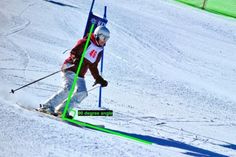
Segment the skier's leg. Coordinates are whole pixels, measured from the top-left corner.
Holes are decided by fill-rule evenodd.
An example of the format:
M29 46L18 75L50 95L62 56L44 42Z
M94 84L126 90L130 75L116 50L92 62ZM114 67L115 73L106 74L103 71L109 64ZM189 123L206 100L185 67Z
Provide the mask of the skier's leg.
M79 77L77 81L77 89L73 94L70 100L69 106L68 109L69 110L75 106L76 103L77 105L79 101L80 102L88 95L87 92L86 86L85 83L84 78ZM61 113L63 112L67 102L67 99L64 99L64 101L55 107L55 112L57 113ZM80 93L78 97L78 92ZM71 83L71 84L73 83L72 81ZM73 78L74 79L74 75ZM68 98L67 96L66 98ZM72 80L73 81L75 80Z
M77 88L75 92L74 92L72 97L71 98L71 99L68 109L69 110L77 106L82 100L88 96L87 90L84 78L79 77L77 81ZM63 103L59 105L55 108L55 112L59 113L60 112L62 113L64 110L64 108L67 102L67 98Z
M43 104L43 108L49 109L51 111L49 112L54 112L55 108L67 98L72 84L73 82L74 77L74 73L70 71L68 71L62 74L63 82L63 89L62 89L57 93L50 98Z
M71 103L70 108L72 108L78 106L88 95L88 94L85 81L84 78L79 77L77 81L77 89L74 93L71 99Z

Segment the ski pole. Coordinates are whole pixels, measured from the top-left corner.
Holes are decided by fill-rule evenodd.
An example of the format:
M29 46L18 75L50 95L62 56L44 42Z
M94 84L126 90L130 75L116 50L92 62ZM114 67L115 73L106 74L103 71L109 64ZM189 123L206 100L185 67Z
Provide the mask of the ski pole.
M95 90L95 89L100 87L100 85L98 86L94 86L96 87L92 86L94 87L86 91L89 92L93 90Z
M71 66L65 68L52 73L48 75L36 80L32 82L22 86L16 89L11 89L11 92L10 93L14 94L15 92L30 85L40 81L51 76L56 74L60 72L68 69L74 66L75 65L71 65Z
M70 50L72 49L67 49L61 53L65 54L63 53L65 53L69 50Z

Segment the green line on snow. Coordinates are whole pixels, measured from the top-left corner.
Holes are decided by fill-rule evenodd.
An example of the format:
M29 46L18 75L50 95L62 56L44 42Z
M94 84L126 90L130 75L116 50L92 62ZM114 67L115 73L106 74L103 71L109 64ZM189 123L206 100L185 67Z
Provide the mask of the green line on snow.
M73 123L77 124L77 125L89 128L100 131L112 134L118 136L122 137L136 141L146 144L151 144L153 143L145 140L144 140L134 137L115 131L105 128L94 125L84 122L71 119L65 118L63 120Z
M62 117L63 120L65 120L65 116L67 111L68 110L72 95L74 92L75 86L78 79L79 71L80 73L81 68L84 58L84 57L86 53L87 49L91 36L92 32L94 28L94 24L92 24L92 25L89 32L88 38L87 38L85 46L83 51L82 56L80 60L79 65L77 69L76 75L74 76L74 80L68 96L67 101Z

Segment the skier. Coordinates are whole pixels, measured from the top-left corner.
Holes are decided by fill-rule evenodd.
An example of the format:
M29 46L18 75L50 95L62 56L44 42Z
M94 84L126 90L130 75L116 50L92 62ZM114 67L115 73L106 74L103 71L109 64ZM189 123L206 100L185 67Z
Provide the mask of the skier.
M97 66L102 56L102 52L106 43L110 36L109 30L104 26L98 26L95 30L93 34L91 35L90 42L87 49L78 77L78 79L76 83L76 87L71 99L69 106L69 110L79 104L82 100L88 96L88 94L84 77L88 69L89 69L91 73L95 80L94 85L99 84L103 87L107 87L108 83L99 73ZM59 91L45 102L44 104L40 105L39 111L49 113L57 116L63 113L65 105L66 105L68 96L74 80L84 48L86 43L87 37L79 40L73 49L71 50L70 55L64 62L61 69L66 69L67 67L74 66L66 70L62 70L63 85L63 89ZM67 111L67 116L69 116L68 113Z

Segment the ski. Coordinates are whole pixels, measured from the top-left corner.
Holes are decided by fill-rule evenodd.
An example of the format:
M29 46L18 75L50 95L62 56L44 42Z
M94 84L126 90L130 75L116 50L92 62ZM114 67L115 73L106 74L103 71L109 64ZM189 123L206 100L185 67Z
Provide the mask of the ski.
M63 120L60 116L56 116L52 114L45 112L39 111L37 108L27 107L23 105L21 105L17 103L18 106L24 109L32 112L36 112L38 116L39 115L41 117L47 117L47 118L62 122L63 122L72 126L78 127L81 128L86 128L90 129L88 127L76 124L69 121L67 121ZM106 128L105 127L104 125L91 124L86 122L78 121L80 122L86 124L91 125L102 128ZM77 121L79 120L75 120Z
M79 127L83 128L87 128L87 127L80 125L77 124L72 122L63 120L61 116L61 115L56 116L50 113L40 111L37 109L34 110L38 112L39 112L50 118L55 119L59 121L60 121L70 124L70 125ZM76 120L71 117L71 118L68 119L73 119L74 120L82 123L88 125L97 126L95 127L106 128L104 127L106 126L102 125L93 124L81 121Z

